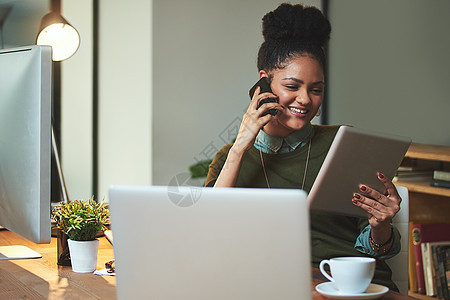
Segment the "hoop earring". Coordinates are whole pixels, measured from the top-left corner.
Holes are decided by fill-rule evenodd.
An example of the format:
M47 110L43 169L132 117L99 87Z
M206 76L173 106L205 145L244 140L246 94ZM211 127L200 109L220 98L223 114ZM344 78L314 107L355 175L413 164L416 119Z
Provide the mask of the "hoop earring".
M316 114L316 117L319 117L321 115L321 111L320 108L319 108Z

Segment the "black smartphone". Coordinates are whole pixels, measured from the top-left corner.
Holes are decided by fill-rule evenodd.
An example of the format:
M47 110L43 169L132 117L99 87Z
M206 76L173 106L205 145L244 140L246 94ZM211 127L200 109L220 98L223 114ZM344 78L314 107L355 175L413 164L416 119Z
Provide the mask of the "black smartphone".
M270 83L267 77L263 77L250 89L249 94L251 100L253 96L257 87L260 86L260 94L263 93L268 92L272 93L271 86L270 88ZM258 103L257 110L260 106L265 103L273 102L277 103L276 99L271 98L267 98L262 100ZM269 114L269 113L274 116L277 114L278 110L276 109L271 109L266 111L261 115L263 116Z

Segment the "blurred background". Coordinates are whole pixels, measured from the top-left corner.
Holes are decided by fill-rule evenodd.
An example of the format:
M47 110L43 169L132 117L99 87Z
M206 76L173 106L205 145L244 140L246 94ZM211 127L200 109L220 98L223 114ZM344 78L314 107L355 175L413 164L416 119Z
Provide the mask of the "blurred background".
M212 159L217 150L234 139L242 116L249 102L248 90L257 79L256 55L262 41L261 19L264 14L276 8L282 1L258 0L237 1L184 0L60 0L61 14L80 32L81 46L73 57L60 63L60 153L70 199L86 199L95 193L96 199L106 197L108 188L113 184L156 185L178 184L189 177L189 167L199 162ZM327 99L321 118L315 123L334 124L348 124L367 129L409 136L417 143L450 145L449 119L450 103L446 90L450 82L450 36L447 31L450 26L450 1L444 0L347 0L331 1L309 0L302 3L319 7L326 12L332 25L331 41L328 48ZM0 0L0 46L6 48L34 44L41 19L55 3L47 0Z

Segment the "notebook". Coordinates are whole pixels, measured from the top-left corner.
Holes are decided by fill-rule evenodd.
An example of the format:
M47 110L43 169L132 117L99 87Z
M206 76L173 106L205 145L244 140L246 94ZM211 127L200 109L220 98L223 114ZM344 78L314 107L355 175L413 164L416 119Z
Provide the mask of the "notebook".
M311 299L311 278L309 216L306 195L302 190L221 188L146 186L115 186L109 190L112 229L114 237L118 299L297 299Z
M367 218L367 212L356 206L351 201L355 192L362 193L358 190L361 183L377 190L384 194L387 190L377 177L377 172L381 172L387 177L392 179L411 143L411 138L376 132L373 132L349 126L341 126L336 135L308 196L311 209L358 217Z

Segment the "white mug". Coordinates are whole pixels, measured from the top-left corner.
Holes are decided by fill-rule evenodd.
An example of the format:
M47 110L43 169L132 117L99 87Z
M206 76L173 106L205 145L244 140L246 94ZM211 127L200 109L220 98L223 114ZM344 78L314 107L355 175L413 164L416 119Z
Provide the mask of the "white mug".
M340 293L351 294L357 294L365 292L369 285L374 275L376 262L374 258L364 257L338 257L327 260L322 260L320 263L319 268L322 274L334 284L336 289L338 289ZM326 264L330 265L331 276L323 269Z

